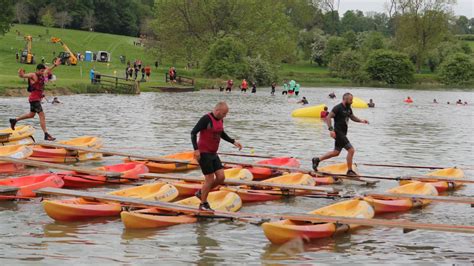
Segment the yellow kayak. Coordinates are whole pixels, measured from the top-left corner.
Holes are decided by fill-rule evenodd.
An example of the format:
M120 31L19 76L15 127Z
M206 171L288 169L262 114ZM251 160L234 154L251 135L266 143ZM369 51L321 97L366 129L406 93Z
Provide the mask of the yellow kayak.
M154 228L165 227L173 225L189 223L193 223L198 220L192 215L173 215L173 213L161 211L155 208L150 208L131 212L124 211L120 214L125 227L129 229L135 229ZM230 211L234 212L240 209L242 202L239 196L233 192L223 191L210 192L208 196L208 201L210 205L214 210L225 211ZM176 202L178 204L189 206L198 207L200 201L197 197L192 197Z
M287 174L272 178L261 181L263 183L273 183L278 184L295 185L310 186L314 186L316 183L312 176L308 175L309 174L297 173L289 173L291 174Z
M65 149L61 148L57 148L45 147L39 145L33 146L33 157L40 158L55 158L62 157L60 158L73 157L78 156L83 154L87 154L87 152L79 151L69 151ZM90 148L97 149L102 147L103 143L101 139L97 137L89 136L84 136L82 137L74 138L69 140L61 141L57 142L60 144L79 147L86 148Z
M0 146L0 156L11 157L11 158L20 159L24 159L28 157L32 154L32 150L29 146L19 145L10 145L6 146ZM18 170L23 169L23 165L22 164L18 164L0 161L0 173L7 173L14 172Z
M326 106L325 104L320 104L322 105L319 105L307 107L300 108L295 110L291 113L292 117L305 117L316 118L320 118L321 111L323 111Z
M424 207L432 201L427 200L422 200L406 198L389 198L385 197L381 198L368 197L364 197L364 200L368 202L374 209L376 213L381 213L396 212L407 211L413 208L420 207ZM397 187L388 190L387 193L402 194L411 194L431 196L437 196L438 194L437 190L432 184L420 182L413 182Z
M330 237L339 232L346 232L352 229L359 227L359 225L354 225L327 223L315 223L302 221L282 220L282 221L262 223L262 228L266 237L274 244L283 244L293 239L298 238L308 241L315 239ZM344 201L318 209L309 213L318 215L362 218L371 219L374 215L374 210L367 202L357 199L351 199L353 200Z
M368 106L367 102L366 102L360 98L358 97L353 97L353 102L351 106L353 108L368 108Z
M0 130L0 134L10 134L7 139L6 141L1 141L4 142L16 141L31 137L34 134L35 130L32 126L28 125L19 125L15 127L15 131L10 128Z
M94 201L81 198L72 198L74 199L56 200L46 200L42 203L47 215L55 220L62 221L72 221L83 220L97 217L118 216L122 209L121 203L111 202L106 202ZM140 198L146 200L169 202L178 197L178 190L172 185L164 183L153 183L111 192L107 194L125 197Z
M454 167L452 168L447 168L433 171L424 175L428 176L439 177L460 178L464 178L464 173L461 169ZM463 183L450 182L442 181L436 181L432 182L427 182L431 184L436 188L439 193L445 192L445 191L457 189L463 185ZM400 181L401 186L402 185L410 183L415 181L406 180Z
M335 164L324 166L318 168L318 171L321 172L332 174L346 174L348 169L346 163L339 163ZM327 185L336 183L340 182L340 180L329 175L325 176L317 177L314 178L317 184L320 185ZM356 173L358 172L357 168L355 164L354 163L352 168Z
M226 169L224 170L225 178L228 179L235 179L243 181L251 181L253 180L253 176L251 172L248 169L244 168L229 168L231 169Z

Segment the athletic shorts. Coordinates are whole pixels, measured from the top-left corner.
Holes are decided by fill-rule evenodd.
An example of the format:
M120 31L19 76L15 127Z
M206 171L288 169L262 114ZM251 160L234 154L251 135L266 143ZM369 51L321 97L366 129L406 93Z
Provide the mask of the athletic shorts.
M334 150L340 151L343 149L349 150L349 149L353 147L347 137L347 136L341 133L336 133L335 146Z
M221 169L223 169L223 166L220 159L218 155L214 153L201 153L200 155L199 164L201 168L202 174L207 175L212 174Z
M284 95L288 93L287 91L282 91L282 95Z
M248 90L244 88L243 89L242 87L241 92L246 92Z
M40 101L32 101L34 102L30 102L30 112L36 113L40 113L43 112L42 106Z
M296 91L295 93L296 97L299 93L299 91Z
M229 91L227 92L231 92L232 89L228 87L226 88L226 92Z

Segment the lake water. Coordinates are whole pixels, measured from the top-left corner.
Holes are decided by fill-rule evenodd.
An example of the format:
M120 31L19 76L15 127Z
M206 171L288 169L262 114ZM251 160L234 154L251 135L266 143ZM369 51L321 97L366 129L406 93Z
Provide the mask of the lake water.
M333 264L338 263L450 263L471 264L474 260L474 239L472 235L418 230L404 235L401 229L377 228L365 228L350 234L303 244L297 241L281 246L271 245L259 226L237 222L208 221L156 230L125 230L119 219L100 219L87 222L63 223L53 221L44 212L39 201L29 202L0 202L0 264L23 264L29 262L38 262L44 264L71 263L77 264L150 263L254 264L321 263ZM143 93L138 96L114 95L76 95L59 97L64 104L55 106L44 104L50 133L60 139L88 135L101 136L107 148L129 148L130 152L152 155L162 155L191 149L190 132L197 120L220 100L227 100L231 109L225 123L228 134L236 138L259 154L288 155L302 157L302 167L310 167L309 158L331 150L334 144L324 124L319 120L291 118L290 112L300 106L279 94L271 98L269 89L260 89L256 95L234 92L227 94L216 91L205 91L189 93ZM466 176L471 177L473 164L474 95L472 91L424 91L367 88L303 88L300 96L306 96L311 104L326 103L331 107L338 103L343 93L349 91L364 99L374 98L376 109L354 109L355 116L370 120L370 125L351 123L349 127L349 138L357 150L355 160L361 162L396 163L415 165L456 166L465 168ZM407 219L420 222L474 225L474 207L458 204L433 203L424 209L381 217ZM329 199L294 198L292 199L243 206L242 211L264 213L307 212L336 202ZM0 98L0 128L8 127L8 118L26 112L29 107L26 98ZM398 176L408 174L424 174L425 170L378 168L359 166L360 173ZM119 157L108 157L98 162L88 162L81 165L92 166L120 163ZM398 185L394 181L381 181L375 189L379 192ZM450 194L474 196L474 186L467 186ZM37 140L42 137L38 119L20 122L34 125L38 130L36 134ZM369 188L343 184L343 187L361 193ZM466 106L446 105L447 101L454 103L458 98L470 103ZM120 187L116 186L89 189L93 191L109 191ZM221 143L221 151L235 151L230 144ZM403 103L405 96L411 96L415 103L408 105ZM338 98L331 101L327 96L333 90ZM26 174L39 170L29 169L17 174ZM434 97L440 104L431 104ZM200 175L197 170L189 174ZM344 151L338 160L343 161Z

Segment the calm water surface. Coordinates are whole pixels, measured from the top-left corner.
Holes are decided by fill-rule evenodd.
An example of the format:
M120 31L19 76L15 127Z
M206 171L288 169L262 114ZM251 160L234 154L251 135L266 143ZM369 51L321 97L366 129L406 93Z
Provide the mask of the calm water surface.
M366 228L351 234L304 244L297 241L281 246L270 245L259 226L236 222L208 221L156 230L125 230L119 219L100 219L88 222L72 223L55 222L45 214L39 202L2 202L0 206L0 264L13 264L35 262L46 264L69 263L79 264L146 263L160 262L169 263L284 263L450 263L470 264L474 262L474 240L473 235L422 231L403 234L400 229ZM56 106L45 104L50 133L61 139L89 135L102 136L107 147L129 148L130 152L154 155L162 155L191 149L190 131L201 115L211 110L217 101L226 99L231 109L225 124L227 132L260 154L288 155L309 158L334 148L325 125L320 120L291 118L290 112L300 106L280 95L269 97L269 89L260 89L257 95L242 95L238 92L226 94L215 91L176 94L166 93L144 93L138 96L108 95L77 95L59 97L65 104ZM356 95L365 99L374 98L376 109L354 109L356 116L370 120L370 125L350 123L349 137L357 151L355 161L370 162L469 167L473 164L474 93L464 91L446 92L359 88L350 90ZM424 209L385 217L400 218L423 222L474 225L474 209L466 205L434 203ZM298 198L243 206L242 211L275 213L284 212L306 212L336 202L328 199ZM8 118L27 111L29 107L26 98L0 98L0 128L8 127ZM304 89L302 95L307 97L311 104L325 103L332 107L348 89L334 88ZM372 168L359 166L361 173L387 175L424 174L423 170ZM90 166L119 163L121 158L109 157L99 162L88 162L83 165ZM451 194L474 196L474 186L467 186ZM391 181L381 181L375 190L382 191L398 185ZM459 98L471 104L467 106L446 105L447 101L454 102ZM347 189L361 193L368 189L353 185L343 185ZM36 126L38 140L42 137L37 119L24 122ZM402 101L408 95L414 98L415 104L406 105ZM337 101L329 100L326 95L334 90L338 97ZM117 187L90 188L91 191L110 191ZM223 143L222 150L235 151L230 145ZM310 160L302 160L303 167L310 167ZM27 174L39 170L27 169L20 174ZM472 170L466 169L466 175L472 177ZM434 97L441 104L431 104Z

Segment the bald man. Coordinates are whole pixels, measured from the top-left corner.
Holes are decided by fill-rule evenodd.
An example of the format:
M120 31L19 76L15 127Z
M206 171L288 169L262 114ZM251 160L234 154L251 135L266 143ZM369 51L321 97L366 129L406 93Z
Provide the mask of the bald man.
M223 120L226 116L229 110L228 105L224 102L219 102L211 113L206 114L200 119L191 132L191 139L194 150L194 157L198 162L205 177L205 181L201 189L196 193L196 197L200 198L201 203L198 209L208 211L213 211L207 201L208 193L214 188L223 183L225 178L224 173L223 166L217 153L221 138L235 146L241 150L242 146L239 142L229 137L224 130ZM197 135L199 132L199 141L197 141Z
M368 121L357 117L353 114L351 107L353 99L353 95L350 93L344 93L342 102L333 108L326 118L327 125L330 132L330 136L335 140L335 146L334 150L327 153L322 156L312 158L312 165L315 172L320 162L339 155L342 149L346 149L348 153L346 158L348 171L347 170L347 175L352 176L358 175L352 170L352 163L355 150L347 138L348 124L349 119L355 122L368 124ZM332 119L334 119L334 128L332 125Z

